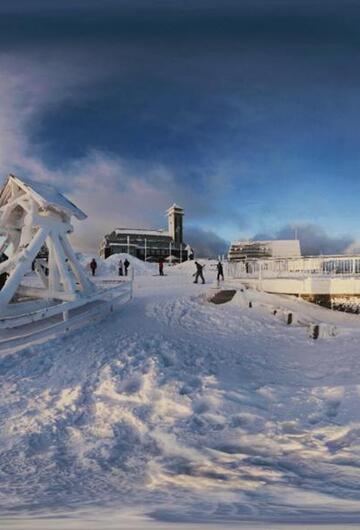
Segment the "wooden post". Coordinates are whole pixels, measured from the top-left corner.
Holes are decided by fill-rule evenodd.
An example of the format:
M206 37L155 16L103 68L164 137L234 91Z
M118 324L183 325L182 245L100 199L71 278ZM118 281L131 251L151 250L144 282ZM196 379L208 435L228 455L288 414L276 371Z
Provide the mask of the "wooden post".
M48 234L48 229L44 228L40 228L30 244L19 256L14 270L10 275L0 293L0 310L2 310L9 302L15 293L21 280L25 273L31 270L32 263L44 242Z

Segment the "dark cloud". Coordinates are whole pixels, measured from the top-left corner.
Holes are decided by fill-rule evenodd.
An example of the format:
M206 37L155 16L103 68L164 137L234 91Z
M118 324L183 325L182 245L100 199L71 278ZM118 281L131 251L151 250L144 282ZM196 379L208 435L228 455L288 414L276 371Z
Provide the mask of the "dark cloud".
M258 240L265 239L293 239L296 234L300 241L302 254L307 255L332 254L341 254L346 252L349 246L354 243L354 238L348 235L340 236L331 236L320 226L310 223L303 224L296 224L286 225L275 234L271 235L263 233L256 234L253 239Z
M271 231L281 217L284 224L294 219L329 220L329 226L344 226L344 211L347 216L347 227L357 220L360 158L356 134L360 113L359 97L360 71L357 67L360 44L357 3L328 0L156 0L66 0L59 6L45 0L15 0L6 6L0 2L0 98L2 105L0 121L2 163L7 172L16 162L20 174L26 173L30 152L34 175L60 175L59 184L83 202L99 226L139 221L152 225L159 212L174 200L184 206L189 224L213 229L225 238L230 238L239 228L254 232L266 225ZM216 254L228 244L207 231L192 235L201 252ZM74 167L85 183L89 166L97 170L93 186L85 191L74 185ZM103 182L104 192L99 196L95 182ZM100 154L94 167L89 165L95 152ZM156 195L154 200L143 199L150 191ZM128 194L128 188L132 190L131 208Z
M116 40L165 39L169 42L185 44L191 43L198 44L205 41L222 42L238 42L255 45L283 45L316 44L359 43L358 27L360 12L360 5L351 1L343 2L340 11L335 2L330 1L307 2L274 0L267 2L256 0L255 2L226 0L221 2L207 0L195 2L187 1L162 2L134 1L136 2L108 0L101 2L95 0L63 2L60 9L54 2L54 8L49 2L39 1L32 2L19 0L9 5L0 4L0 43L13 42L23 42L56 41L70 38L79 42L109 39Z
M201 228L192 227L186 229L186 242L189 243L194 250L197 257L209 257L216 258L218 255L227 254L229 246L229 242L219 236L215 232L201 229Z
M23 11L32 11L47 10L51 11L70 10L87 10L97 8L103 10L107 8L123 10L140 10L168 12L174 11L197 12L212 11L223 12L228 10L237 11L250 11L259 12L259 10L284 11L309 11L313 12L330 10L339 6L338 0L224 0L180 0L139 0L64 0L60 3L52 2L45 0L12 0L12 2L3 2L0 6L0 11L4 12ZM343 11L350 8L355 8L359 3L355 0L342 0L341 6Z

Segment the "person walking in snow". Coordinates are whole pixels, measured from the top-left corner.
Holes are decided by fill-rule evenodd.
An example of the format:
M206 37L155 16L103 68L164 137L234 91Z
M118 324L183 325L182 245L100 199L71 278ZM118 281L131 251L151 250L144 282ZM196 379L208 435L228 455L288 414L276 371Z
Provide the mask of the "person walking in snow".
M164 276L164 262L162 258L160 258L159 263L159 274L160 276Z
M222 281L224 281L223 265L222 264L220 260L219 260L217 264L217 282L221 281L220 280L221 277Z
M94 257L90 263L90 268L92 272L92 276L95 276L96 271L97 267L97 263Z
M199 278L201 279L203 284L205 284L205 280L203 274L203 270L205 266L206 265L202 265L196 261L195 260L196 271L194 274L195 278L194 283L198 284L198 280Z
M119 276L123 276L123 263L121 259L119 261L118 268L118 272Z
M128 269L130 265L130 263L127 258L126 258L124 262L125 276L129 275L128 274Z

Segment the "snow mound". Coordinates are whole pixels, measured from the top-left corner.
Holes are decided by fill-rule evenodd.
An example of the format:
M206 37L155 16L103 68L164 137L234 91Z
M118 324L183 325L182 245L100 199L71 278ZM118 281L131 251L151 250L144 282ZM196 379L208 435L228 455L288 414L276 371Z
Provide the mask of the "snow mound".
M139 259L129 254L125 253L114 254L105 260L94 253L78 253L77 256L82 266L90 273L90 263L92 259L96 260L98 266L97 271L97 276L118 276L118 266L121 259L123 263L127 258L130 263L130 267L134 270L134 276L153 275L157 270L156 264L150 263L146 263Z
M174 272L182 273L187 274L193 274L196 269L195 260L189 260L182 263L178 264L173 267ZM214 271L216 268L217 260L199 259L198 258L197 262L204 266L204 274L210 271Z
M123 264L126 259L130 262L130 267L132 267L136 276L141 275L152 275L158 270L157 264L145 262L129 254L125 253L119 253L111 256L105 260L105 265L110 272L117 274L118 270L119 261L122 260Z
M44 514L71 506L81 509L92 504L98 512L102 506L137 510L161 521L188 521L223 522L265 519L269 521L295 522L360 521L359 435L360 431L360 357L358 353L360 321L357 315L337 314L303 301L240 288L231 303L216 305L205 302L208 286L194 285L184 273L153 278L150 272L156 266L128 257L141 276L135 276L135 297L133 302L103 321L70 335L0 358L0 515L39 510ZM313 341L302 327L290 326L271 311L268 307L284 312L289 310L317 321L353 326L330 340ZM104 273L116 272L117 262L128 255L117 255L105 261L88 254L80 256L84 265L95 257ZM331 327L323 326L319 331L324 337ZM193 271L191 262L178 267Z

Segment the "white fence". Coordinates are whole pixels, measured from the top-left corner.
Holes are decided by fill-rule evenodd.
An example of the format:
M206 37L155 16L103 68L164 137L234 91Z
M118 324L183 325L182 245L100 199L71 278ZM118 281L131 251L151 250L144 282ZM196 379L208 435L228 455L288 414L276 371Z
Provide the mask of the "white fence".
M284 259L273 258L258 260L249 260L238 262L228 262L227 266L228 270L228 276L231 278L256 278L260 279L271 278L299 278L311 276L340 277L360 276L360 255L354 256L323 256L296 258L282 258Z

